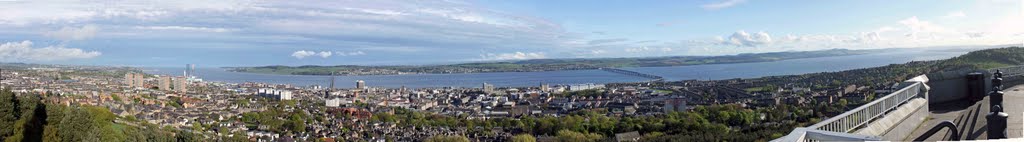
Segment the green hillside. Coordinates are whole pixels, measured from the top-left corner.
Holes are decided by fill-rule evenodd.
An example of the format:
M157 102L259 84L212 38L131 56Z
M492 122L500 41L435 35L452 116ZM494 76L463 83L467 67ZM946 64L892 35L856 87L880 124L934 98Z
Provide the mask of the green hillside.
M1020 47L1009 47L1005 48L989 49L970 52L964 55L945 60L940 65L940 67L950 68L963 68L986 69L1019 65L1024 65L1024 48Z

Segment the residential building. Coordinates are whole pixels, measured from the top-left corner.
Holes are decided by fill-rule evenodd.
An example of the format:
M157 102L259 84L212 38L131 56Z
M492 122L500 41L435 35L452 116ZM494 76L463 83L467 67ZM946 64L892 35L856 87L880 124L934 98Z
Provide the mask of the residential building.
M482 85L483 92L487 93L488 94L492 93L494 89L494 86L492 84L484 83Z
M187 92L188 82L186 77L180 76L178 77L177 77L173 80L174 82L173 86L174 90L175 91L185 93L183 92Z
M357 80L356 83L356 89L366 89L365 82L362 80Z
M125 84L131 87L135 87L140 88L144 87L144 74L138 73L128 73L126 74L125 75Z
M158 81L159 89L165 91L170 91L172 90L171 85L172 81L172 77L168 76L160 76Z

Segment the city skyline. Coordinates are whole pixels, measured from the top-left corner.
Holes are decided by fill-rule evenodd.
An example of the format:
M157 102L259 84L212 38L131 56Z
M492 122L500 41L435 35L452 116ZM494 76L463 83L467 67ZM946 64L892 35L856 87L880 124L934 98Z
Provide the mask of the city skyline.
M1024 2L1017 0L951 1L848 1L826 2L731 0L668 2L509 1L345 1L324 2L184 1L121 1L99 2L61 1L13 1L0 1L1 13L14 13L0 17L0 54L6 62L94 65L153 66L173 67L193 63L208 67L280 65L411 65L530 59L632 57L707 55L831 49L836 48L857 49L946 46L1020 44L1024 29L1015 25L1024 25Z

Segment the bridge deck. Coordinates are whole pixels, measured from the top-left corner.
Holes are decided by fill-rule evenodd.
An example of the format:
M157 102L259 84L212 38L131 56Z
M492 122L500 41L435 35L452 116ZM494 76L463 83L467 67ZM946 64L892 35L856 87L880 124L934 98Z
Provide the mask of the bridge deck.
M987 139L987 123L985 117L989 110L989 97L985 97L982 101L972 101L966 100L940 104L934 104L929 106L931 115L926 121L912 132L904 141L910 141L920 136L926 131L937 125L940 121L950 120L956 123L961 140L982 140ZM1016 85L1004 90L1004 112L1009 114L1007 136L1011 138L1022 138L1024 131L1024 85ZM929 141L948 140L952 133L948 130L942 130L927 139Z
M613 68L600 68L600 70L606 71L608 72L617 73L625 75L640 77L656 80L660 80L664 78L663 77L651 74L642 73L634 71L621 69Z

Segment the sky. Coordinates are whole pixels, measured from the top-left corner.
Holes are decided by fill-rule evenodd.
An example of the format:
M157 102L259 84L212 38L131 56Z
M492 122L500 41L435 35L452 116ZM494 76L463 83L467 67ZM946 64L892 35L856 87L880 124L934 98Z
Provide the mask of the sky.
M283 1L221 0L177 0L173 1L139 0L126 1L114 0L0 0L0 62L158 67L176 67L188 64L210 67L282 65L421 65L535 59L676 56L705 56L768 52L837 49L922 48L946 46L1024 44L1024 0L831 0L827 1L767 0L684 0L615 1L575 0L489 0L467 1L453 0Z

